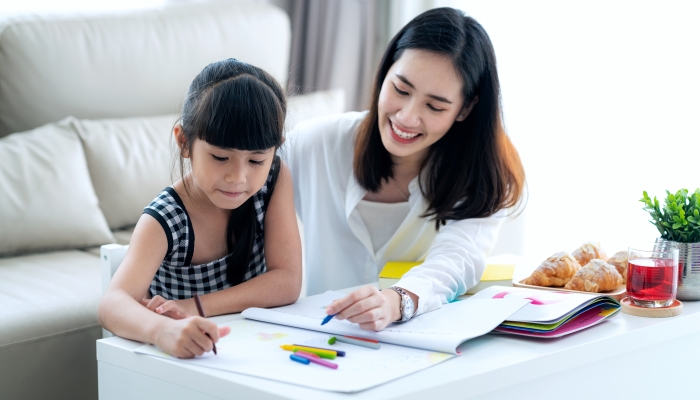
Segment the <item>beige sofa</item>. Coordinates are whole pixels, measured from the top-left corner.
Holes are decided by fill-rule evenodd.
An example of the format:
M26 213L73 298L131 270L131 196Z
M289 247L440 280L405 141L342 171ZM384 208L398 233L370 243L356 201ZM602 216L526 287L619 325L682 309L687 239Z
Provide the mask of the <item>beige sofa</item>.
M284 84L288 69L290 34L289 18L282 10L262 2L237 2L176 4L153 9L106 14L20 15L0 21L0 399L76 399L97 397L97 371L94 342L103 334L97 322L97 307L102 292L100 271L99 246L108 243L128 244L131 232L144 207L172 180L173 152L170 131L189 82L207 64L231 56L264 68ZM289 98L288 127L310 117L344 111L343 92L331 91Z

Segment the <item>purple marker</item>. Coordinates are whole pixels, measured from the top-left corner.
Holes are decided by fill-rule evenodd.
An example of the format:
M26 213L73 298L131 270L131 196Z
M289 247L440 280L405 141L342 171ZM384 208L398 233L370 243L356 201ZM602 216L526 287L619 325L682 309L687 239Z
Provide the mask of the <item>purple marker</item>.
M296 351L294 354L307 360L314 363L333 369L337 369L339 365L322 359L318 356L314 354L301 351Z

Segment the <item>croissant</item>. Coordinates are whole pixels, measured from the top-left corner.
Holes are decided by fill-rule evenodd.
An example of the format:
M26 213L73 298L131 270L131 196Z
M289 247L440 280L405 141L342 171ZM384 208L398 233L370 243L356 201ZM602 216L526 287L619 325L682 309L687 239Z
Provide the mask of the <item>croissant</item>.
M628 251L621 251L616 253L607 260L607 262L615 267L622 277L623 283L627 283L626 282L628 263Z
M565 252L559 252L554 254L541 263L537 268L523 283L530 285L543 286L563 286L572 278L580 266L572 256Z
M587 264L579 269L571 280L565 285L565 289L582 291L598 293L613 290L619 287L622 283L622 277L615 267L600 259L593 259Z
M595 259L599 259L604 260L608 258L604 252L601 247L600 242L595 242L591 241L585 243L571 253L571 256L576 259L581 266L585 266L590 260Z

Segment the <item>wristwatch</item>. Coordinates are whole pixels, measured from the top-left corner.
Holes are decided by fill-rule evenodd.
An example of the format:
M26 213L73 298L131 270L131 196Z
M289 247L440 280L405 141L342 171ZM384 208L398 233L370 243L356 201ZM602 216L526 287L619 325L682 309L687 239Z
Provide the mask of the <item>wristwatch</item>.
M415 307L412 299L410 296L402 287L393 286L388 289L393 290L399 294L401 299L400 304L400 310L401 318L395 322L403 323L407 321L413 317L415 313Z

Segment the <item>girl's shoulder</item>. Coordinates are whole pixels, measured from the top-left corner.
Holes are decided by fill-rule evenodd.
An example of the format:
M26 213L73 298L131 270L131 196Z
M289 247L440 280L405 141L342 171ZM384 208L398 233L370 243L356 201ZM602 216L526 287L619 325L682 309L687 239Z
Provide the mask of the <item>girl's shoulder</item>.
M158 195L144 210L148 210L149 209L161 213L176 209L184 211L184 206L180 197L177 193L173 187L165 187Z

